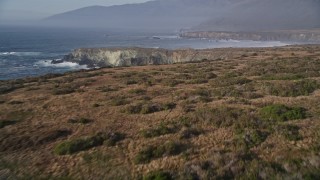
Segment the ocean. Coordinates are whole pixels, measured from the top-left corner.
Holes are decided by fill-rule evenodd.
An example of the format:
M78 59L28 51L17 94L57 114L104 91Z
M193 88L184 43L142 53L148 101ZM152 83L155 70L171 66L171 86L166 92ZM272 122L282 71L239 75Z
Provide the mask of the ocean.
M0 27L0 80L15 79L42 75L50 73L62 73L82 69L87 69L87 67L72 63L51 64L50 62L55 59L61 59L65 55L77 48L110 47L134 47L157 48L175 49L188 48L202 49L209 48L236 47L268 47L289 45L289 43L274 41L267 42L251 41L219 40L219 41L207 39L187 39L181 38L175 33L162 34L152 33L130 33L123 31L97 30L83 29L71 29L37 28L5 27Z

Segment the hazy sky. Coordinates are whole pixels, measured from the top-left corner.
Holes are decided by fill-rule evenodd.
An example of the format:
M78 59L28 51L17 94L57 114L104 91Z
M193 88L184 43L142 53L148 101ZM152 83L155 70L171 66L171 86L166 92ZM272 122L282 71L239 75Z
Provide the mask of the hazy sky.
M33 20L40 19L54 14L63 12L88 6L99 5L108 6L113 5L117 5L131 3L139 3L148 1L150 0L0 0L0 21L6 21Z

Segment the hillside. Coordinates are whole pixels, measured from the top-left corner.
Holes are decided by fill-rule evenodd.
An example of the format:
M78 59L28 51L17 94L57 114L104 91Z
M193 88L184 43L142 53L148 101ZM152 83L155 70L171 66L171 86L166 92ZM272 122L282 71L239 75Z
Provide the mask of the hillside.
M205 0L158 0L137 4L129 4L117 6L106 7L98 6L88 7L55 15L46 19L42 23L43 25L54 26L105 28L153 31L176 31L180 29L200 30L207 31L211 30L218 31L245 31L278 30L307 29L320 27L320 4L319 0L282 0L280 1L274 0Z
M199 62L129 67L108 68L67 73L59 75L51 74L39 77L5 81L0 81L0 179L172 179L320 179L320 48L317 44L307 46L290 46L275 48L231 48L207 50L199 50L199 53L211 51L213 57ZM222 58L216 58L215 53L228 54L233 51L233 56Z
M125 28L131 30L152 30L156 31L167 30L178 30L183 27L192 27L204 21L218 13L223 9L233 4L228 1L214 0L216 1L208 0L158 0L139 4L130 4L108 7L98 6L88 7L56 15L48 18L43 21L44 24L52 26L84 27L115 28Z
M261 31L288 30L295 30L319 28L320 24L319 18L320 18L320 0L253 0L243 1L243 2L229 10L224 12L218 16L214 17L210 20L206 22L201 23L200 25L193 28L195 30L218 31L244 31L248 32Z

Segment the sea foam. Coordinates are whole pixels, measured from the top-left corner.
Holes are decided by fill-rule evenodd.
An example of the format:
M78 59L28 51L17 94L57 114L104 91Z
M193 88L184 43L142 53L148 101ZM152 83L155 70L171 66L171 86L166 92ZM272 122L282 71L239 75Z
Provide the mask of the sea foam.
M0 56L36 56L41 54L41 52L0 52Z
M34 64L34 66L43 67L51 67L60 68L75 69L73 70L80 69L90 69L86 66L88 65L80 65L76 63L70 62L64 62L56 64L52 64L51 61L53 60L41 60L43 61L39 61ZM60 59L55 59L58 60L62 60Z

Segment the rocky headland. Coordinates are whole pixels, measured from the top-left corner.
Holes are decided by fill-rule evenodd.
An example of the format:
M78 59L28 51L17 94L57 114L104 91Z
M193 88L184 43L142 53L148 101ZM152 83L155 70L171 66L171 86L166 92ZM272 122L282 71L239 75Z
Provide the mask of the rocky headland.
M192 62L197 62L209 60L226 60L237 56L241 56L241 51L235 51L231 48L211 49L198 50L192 49L169 50L165 49L139 48L82 48L80 49L76 49L62 59L62 62L72 62L77 63L81 65L86 65L89 67L111 67L130 66L153 65L173 64L177 63Z

